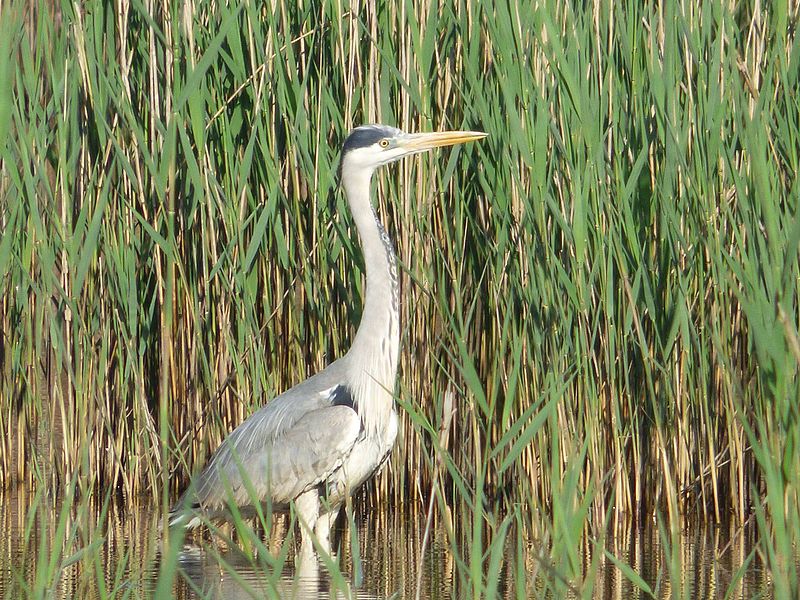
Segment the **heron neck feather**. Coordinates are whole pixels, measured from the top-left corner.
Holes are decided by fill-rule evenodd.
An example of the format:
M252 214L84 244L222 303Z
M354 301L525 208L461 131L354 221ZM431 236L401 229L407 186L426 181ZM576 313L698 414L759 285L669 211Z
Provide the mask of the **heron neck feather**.
M370 185L371 173L350 173L346 168L343 172L343 184L361 242L366 270L366 290L361 321L349 353L351 384L365 400L374 406L362 416L366 428L387 422L383 413L392 409L399 350L399 288L395 253L391 241L377 218L370 201Z

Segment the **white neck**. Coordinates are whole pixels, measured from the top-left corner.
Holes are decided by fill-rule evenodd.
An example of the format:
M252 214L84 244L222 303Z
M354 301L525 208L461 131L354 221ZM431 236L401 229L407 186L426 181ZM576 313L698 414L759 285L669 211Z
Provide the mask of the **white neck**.
M366 270L366 291L361 321L352 345L347 354L350 362L351 385L363 389L359 397L376 403L371 410L365 411L362 417L367 428L386 422L384 413L392 410L399 349L399 288L395 253L388 235L378 221L370 201L370 172L350 173L345 165L342 172L342 182L356 225L361 242Z

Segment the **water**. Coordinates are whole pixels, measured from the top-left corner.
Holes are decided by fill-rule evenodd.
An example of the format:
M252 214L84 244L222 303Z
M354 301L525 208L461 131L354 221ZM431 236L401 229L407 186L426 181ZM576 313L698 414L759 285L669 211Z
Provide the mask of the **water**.
M180 598L361 598L415 598L419 576L421 599L460 598L465 595L466 568L459 564L459 551L454 552L442 525L432 529L424 557L420 560L425 519L423 515L378 513L359 518L355 531L356 544L350 540L352 529L344 527L340 574L333 576L315 563L295 566L283 542L288 520L278 519L269 536L263 537L267 552L242 551L238 545L224 542L230 528L215 536L205 535L182 545L173 562L162 551L158 513L141 504L108 503L106 509L89 501L67 507L46 497L22 491L0 497L0 524L6 534L0 537L0 598L32 597L40 590L45 597L94 599L103 597L148 598L156 596ZM672 597L676 585L690 598L772 598L768 574L752 551L755 541L752 529L690 528L678 534L674 548L666 548L655 526L642 530L622 529L605 540L605 549L626 563L661 598ZM526 597L575 597L591 587L593 598L647 598L587 536L580 550L583 583L555 584L563 567L541 558L543 545L535 541L507 544L500 571L487 577L497 584L499 598L516 598L516 588L523 586ZM731 586L743 564L742 576Z

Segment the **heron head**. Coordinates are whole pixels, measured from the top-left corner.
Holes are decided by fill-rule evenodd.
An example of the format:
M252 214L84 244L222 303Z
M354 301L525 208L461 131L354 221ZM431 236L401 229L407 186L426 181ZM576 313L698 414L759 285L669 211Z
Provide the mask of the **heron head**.
M423 133L406 133L396 128L383 125L363 125L352 130L343 146L340 165L340 176L344 171L372 173L376 168L396 161L403 157L427 151L439 147L448 146L484 138L488 135L482 132L464 131L454 131Z

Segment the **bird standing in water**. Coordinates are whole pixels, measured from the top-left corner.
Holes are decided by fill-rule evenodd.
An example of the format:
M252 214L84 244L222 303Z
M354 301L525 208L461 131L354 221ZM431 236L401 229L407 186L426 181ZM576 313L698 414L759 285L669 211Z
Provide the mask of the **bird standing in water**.
M313 532L322 551L330 554L330 530L345 499L381 469L389 456L399 429L393 394L397 373L399 349L399 289L396 254L390 239L374 211L370 198L371 178L376 169L410 155L433 149L485 138L485 133L468 131L409 133L384 125L367 125L355 128L344 143L340 166L341 182L359 234L366 267L366 292L362 317L350 351L324 369L267 403L230 433L169 514L171 526L197 527L202 517L226 516L232 503L247 513L253 502L270 503L273 509L286 509L293 501L301 524L301 556L313 555Z

